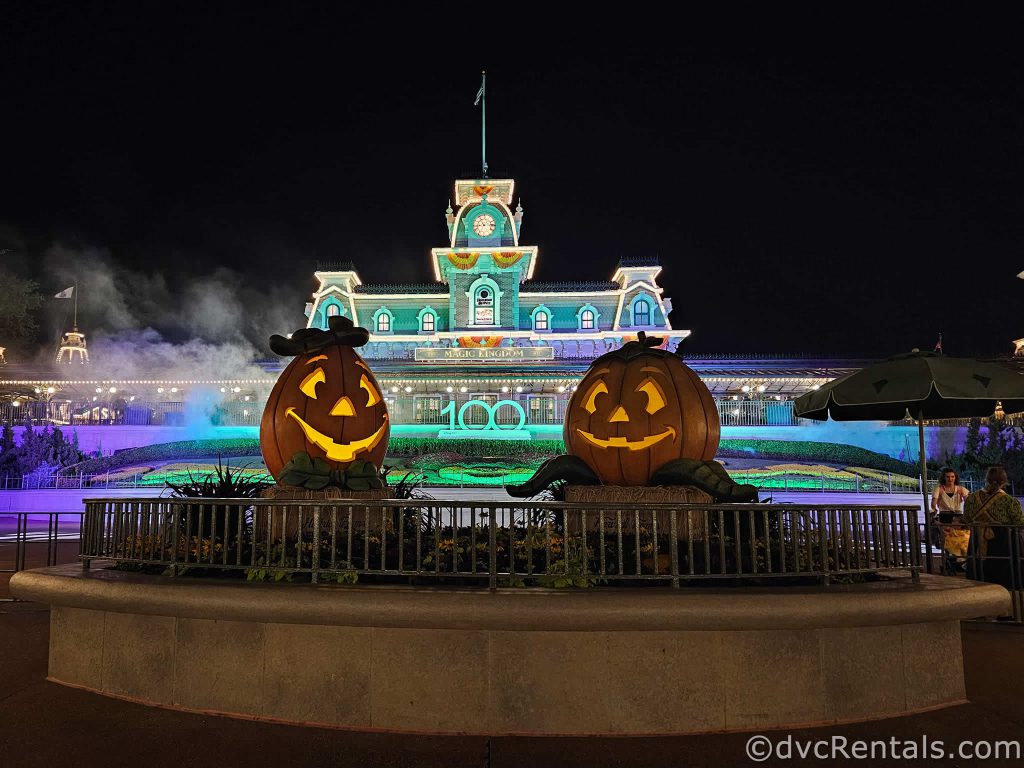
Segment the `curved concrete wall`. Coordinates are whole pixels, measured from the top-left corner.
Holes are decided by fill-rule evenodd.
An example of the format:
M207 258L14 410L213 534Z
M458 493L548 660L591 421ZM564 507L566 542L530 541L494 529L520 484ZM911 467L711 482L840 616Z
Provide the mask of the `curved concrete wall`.
M959 619L1007 611L1010 598L1001 587L932 577L821 589L541 590L457 590L412 588L237 584L181 578L174 580L68 566L16 574L10 586L17 597L52 604L49 679L109 695L186 710L359 729L500 734L666 734L755 729L895 716L964 700Z

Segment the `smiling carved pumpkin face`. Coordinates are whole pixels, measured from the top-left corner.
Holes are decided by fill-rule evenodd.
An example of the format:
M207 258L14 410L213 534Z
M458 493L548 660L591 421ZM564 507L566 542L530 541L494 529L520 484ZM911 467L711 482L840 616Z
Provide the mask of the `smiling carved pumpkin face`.
M314 458L324 458L335 468L344 469L355 460L368 461L379 467L385 456L390 428L389 417L382 392L368 366L350 346L332 345L316 351L297 355L282 373L270 395L261 421L260 436L261 449L269 472L278 480L283 466L297 453L303 452Z
M680 458L712 460L718 448L720 429L718 412L710 392L697 375L673 354L634 342L596 360L578 386L568 405L563 438L569 453L582 459L605 484L633 486L646 484L653 473L668 461Z

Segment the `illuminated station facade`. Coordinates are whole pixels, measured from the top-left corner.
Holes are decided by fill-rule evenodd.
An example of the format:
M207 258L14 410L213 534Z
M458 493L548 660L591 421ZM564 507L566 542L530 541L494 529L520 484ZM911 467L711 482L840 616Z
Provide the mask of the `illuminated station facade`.
M533 279L541 253L522 239L523 209L515 201L515 183L509 179L456 180L453 197L446 211L447 243L429 251L434 280L424 284L364 284L354 263L320 264L314 274L319 284L305 308L308 327L325 328L330 317L341 315L370 330L370 342L359 350L375 372L388 400L394 435L436 437L550 438L559 436L567 403L591 361L645 332L673 350L691 331L672 327L672 303L658 283L661 267L655 258L628 258L607 265L608 279L546 283ZM45 371L19 364L0 364L0 422L22 423L26 420L71 425L184 426L196 400L202 399L214 426L249 427L258 425L263 405L285 360L263 362L265 377L222 381L160 380L121 381L104 377L102 359L84 364L51 366ZM779 427L799 425L791 407L793 398L868 362L801 357L686 356L685 361L700 375L716 399L724 427ZM209 408L211 394L219 402Z
M434 282L423 284L363 284L354 264L324 265L315 273L319 285L306 309L309 327L326 328L330 316L344 315L370 331L370 342L359 351L373 368L386 391L393 424L408 434L500 427L510 437L524 437L523 431L544 432L561 425L568 398L589 362L645 331L674 347L690 332L673 329L668 318L672 305L657 282L660 266L650 259L621 260L607 280L553 283L533 280L539 257L539 247L522 242L523 207L513 208L514 180L462 180L455 182L454 205L446 210L448 243L430 250Z
M364 284L354 264L321 264L315 274L319 285L305 309L308 327L326 328L330 317L341 315L370 330L370 342L359 351L368 360L385 389L395 435L455 436L459 432L487 429L492 436L523 437L555 436L560 432L566 406L582 374L594 359L636 338L640 331L662 339L665 347L673 350L691 331L673 328L669 317L673 305L657 282L661 269L657 259L629 258L610 265L610 279L573 282L544 282L533 279L540 255L538 247L522 240L523 208L513 205L515 185L512 179L473 179L455 181L453 204L446 209L447 243L430 251L434 282L422 284ZM784 366L783 375L738 361L692 361L691 365L702 374L718 400L724 423L793 424L791 398L842 373L829 366Z

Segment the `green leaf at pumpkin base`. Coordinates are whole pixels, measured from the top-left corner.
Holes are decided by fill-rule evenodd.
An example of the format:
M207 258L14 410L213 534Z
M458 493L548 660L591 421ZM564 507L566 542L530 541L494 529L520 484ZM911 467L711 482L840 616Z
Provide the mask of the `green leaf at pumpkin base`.
M301 487L311 490L320 490L329 486L356 491L362 491L384 487L384 482L377 467L372 463L360 460L352 463L344 470L332 469L329 463L321 458L311 458L306 452L297 452L283 468L279 480L281 484Z
M665 464L652 475L649 485L692 485L708 493L717 503L758 502L757 489L752 485L736 483L721 464L715 461L702 461L691 459L676 459Z
M297 452L288 463L284 465L279 480L281 484L306 488L312 490L318 490L327 486L331 478L331 469L326 461L320 458L312 459L306 452Z
M320 476L310 476L302 486L310 490L321 490L329 485L330 478L326 475Z

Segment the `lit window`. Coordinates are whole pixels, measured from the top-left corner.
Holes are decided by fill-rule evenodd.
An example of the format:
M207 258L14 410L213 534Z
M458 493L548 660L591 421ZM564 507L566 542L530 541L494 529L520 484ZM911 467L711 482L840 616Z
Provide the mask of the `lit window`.
M335 317L341 314L339 305L332 303L327 306L326 313L327 317Z
M494 297L490 288L485 286L478 289L475 295L474 325L494 325L495 321L494 304L495 304Z
M383 312L378 316L377 323L377 332L390 332L391 328L391 318L387 313Z
M540 312L535 315L534 330L548 330L549 325L548 322L549 318L547 312Z
M434 332L435 328L435 319L433 313L427 312L422 317L421 326L421 330L425 332Z
M648 302L644 300L638 300L634 306L634 311L633 324L637 326L646 326L650 325L650 306Z
M580 316L580 327L583 329L587 329L591 330L594 329L595 320L595 316L593 311L589 309L584 309Z

